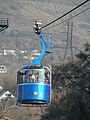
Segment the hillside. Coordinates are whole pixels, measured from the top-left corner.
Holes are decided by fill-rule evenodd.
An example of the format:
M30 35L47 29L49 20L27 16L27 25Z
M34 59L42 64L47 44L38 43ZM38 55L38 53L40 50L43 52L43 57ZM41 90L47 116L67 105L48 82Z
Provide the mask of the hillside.
M1 33L0 34L0 49L17 49L30 50L38 48L35 43L38 42L35 34L31 33L35 31L33 31L33 25L34 21L39 19L43 20L43 25L44 25L62 15L73 8L77 5L84 1L82 0L76 1L72 0L74 1L68 0L70 1L64 0L65 1L57 0L58 1L52 0L17 0L1 0L0 3L0 18L8 18L9 20L9 28ZM73 47L77 49L82 49L83 44L87 41L89 41L90 33L90 13L89 15L90 10L87 11L78 16L73 19ZM65 33L61 33L62 31L66 31L66 26L65 24L61 24L51 29L45 28L49 30L42 29L44 30L42 31L47 33L50 32L54 37L54 44L57 46L57 44L61 45L59 47L63 44L62 40L66 40L66 32ZM78 13L88 7L90 2L88 3L71 14L74 15ZM69 18L71 16L69 15L64 18L55 23L57 24ZM58 47L56 47L54 51L58 58L58 56L59 56L57 52L61 49L60 48L56 49ZM59 35L55 36L54 34L60 34L60 37ZM52 27L53 25L49 26ZM32 42L32 46L31 44Z
M14 101L13 103L13 99L9 98L9 99L6 104L6 106L2 113L1 115L0 113L1 120L5 120L6 117L7 119L12 120L34 120L89 120L90 118L90 78L90 44L88 52L86 51L83 52L77 55L77 58L79 59L76 60L65 62L60 63L56 65L55 63L52 67L53 68L52 79L52 98L51 103L49 106L45 107L39 107L41 106L35 107L28 107L16 106Z
M13 92L16 87L16 72L20 65L22 65L28 63L30 57L31 51L35 49L40 50L41 50L39 39L38 39L36 34L34 34L33 25L34 21L39 19L43 20L43 25L44 25L64 14L68 11L75 7L77 5L84 1L82 0L75 0L77 1L71 0L56 0L58 1L52 0L4 0L0 0L0 18L8 18L9 22L9 28L5 30L0 33L0 51L5 50L15 50L19 51L20 50L24 50L28 51L27 55L28 60L24 59L22 54L21 56L19 52L16 56L10 55L4 56L0 55L0 65L4 65L7 66L8 72L5 74L0 74L0 82L2 86L7 89L11 89ZM53 63L60 62L63 58L64 57L67 37L67 24L66 22L55 27L52 26L59 23L60 23L65 20L66 20L71 16L69 15L68 15L54 24L49 27L43 29L41 33L48 33L52 34L54 42L54 44L53 53L47 57L46 57L44 61L49 63ZM73 23L73 34L72 38L73 54L77 53L77 52L83 48L83 44L87 42L87 41L90 42L90 9L76 17L72 19ZM74 15L80 12L90 6L90 2L88 2L82 7L72 13L72 15ZM66 56L70 56L70 49L68 49L68 55ZM13 85L7 86L8 82ZM61 32L65 31L64 32L64 33Z

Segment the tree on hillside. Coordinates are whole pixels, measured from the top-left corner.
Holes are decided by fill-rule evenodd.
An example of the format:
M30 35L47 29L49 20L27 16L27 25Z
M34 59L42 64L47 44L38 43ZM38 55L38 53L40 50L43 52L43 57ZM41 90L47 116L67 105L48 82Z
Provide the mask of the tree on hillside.
M51 106L47 109L46 114L43 116L42 117L43 120L45 119L50 120L52 117L52 120L89 120L90 118L90 53L88 52L90 49L86 50L86 46L85 49L85 50L77 55L78 59L79 60L68 62L70 63L62 64L64 65L52 66L54 67L53 70L53 88L55 88L60 91L54 95L59 96L57 97L53 97Z

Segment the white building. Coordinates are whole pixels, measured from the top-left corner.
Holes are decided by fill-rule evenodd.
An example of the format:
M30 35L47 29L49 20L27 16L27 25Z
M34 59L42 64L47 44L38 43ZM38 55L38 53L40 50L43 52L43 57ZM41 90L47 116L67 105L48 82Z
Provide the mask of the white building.
M7 67L3 65L0 65L0 73L7 73Z
M16 55L16 51L14 50L3 50L5 56L6 55Z
M4 102L5 101L10 97L11 98L16 98L10 93L12 92L7 91L3 91L2 93L1 91L0 98L0 102Z
M31 53L31 61L32 61L37 58L40 54L41 53L36 50L33 50Z

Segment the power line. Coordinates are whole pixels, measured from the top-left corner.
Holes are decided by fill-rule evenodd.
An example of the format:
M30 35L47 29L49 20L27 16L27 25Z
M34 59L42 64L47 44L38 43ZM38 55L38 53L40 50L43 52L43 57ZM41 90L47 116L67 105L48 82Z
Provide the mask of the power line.
M66 22L71 19L77 16L90 9L90 7L89 7L84 10L71 17L66 20L59 23L55 25L53 25L53 26L43 30L44 31L48 30L61 24Z
M27 24L28 22L30 26L31 25L32 27L32 25L25 15L24 14L22 10L21 10L19 6L18 8L19 3L17 0L17 3L13 1L4 1L7 3L11 5L13 5L14 3L14 5L18 10L19 12L27 22ZM31 30L29 26L27 27Z
M55 22L64 17L75 10L80 7L86 3L90 1L90 0L87 0L85 1L74 8L63 15L54 20L47 24L41 27L44 28L48 26Z

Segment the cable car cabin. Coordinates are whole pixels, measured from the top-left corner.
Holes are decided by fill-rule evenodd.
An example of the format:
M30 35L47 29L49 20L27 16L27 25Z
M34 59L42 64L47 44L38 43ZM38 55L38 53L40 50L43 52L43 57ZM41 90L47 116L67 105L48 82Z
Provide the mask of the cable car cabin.
M42 68L37 69L39 68L31 69L32 68L20 70L17 73L17 85L18 89L17 93L18 91L17 100L18 104L32 104L47 105L50 103L51 99L51 68L45 66L41 69Z
M48 67L42 65L42 60L46 54L46 44L43 38L42 39L41 31L42 21L38 20L40 21L35 21L35 25L34 26L35 32L38 36L41 42L42 47L42 51L41 51L40 55L31 62L25 66L23 66L18 70L17 75L18 79L17 77L17 101L18 103L16 104L20 105L29 104L34 105L38 104L36 105L48 105L51 101L51 68L50 66Z

